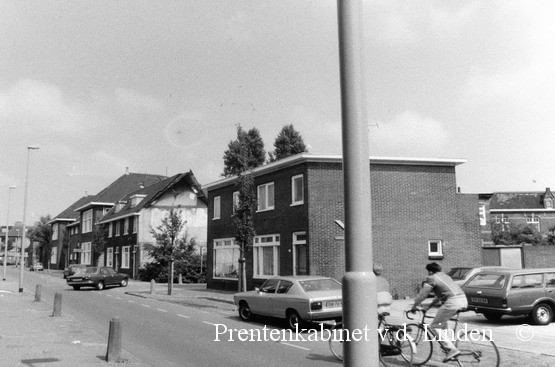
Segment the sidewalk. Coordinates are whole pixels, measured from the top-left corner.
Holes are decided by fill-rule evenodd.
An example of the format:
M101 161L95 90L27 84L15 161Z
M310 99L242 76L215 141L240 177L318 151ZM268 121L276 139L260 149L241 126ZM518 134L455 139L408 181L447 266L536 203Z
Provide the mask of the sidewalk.
M8 279L0 282L0 366L16 366L43 367L60 366L65 367L106 365L110 366L123 365L147 367L125 351L121 355L124 363L109 362L105 360L107 349L107 339L103 337L70 315L64 313L62 307L61 317L52 317L54 303L34 302L35 294L35 289L25 289L20 294L18 281ZM106 325L107 331L110 325Z

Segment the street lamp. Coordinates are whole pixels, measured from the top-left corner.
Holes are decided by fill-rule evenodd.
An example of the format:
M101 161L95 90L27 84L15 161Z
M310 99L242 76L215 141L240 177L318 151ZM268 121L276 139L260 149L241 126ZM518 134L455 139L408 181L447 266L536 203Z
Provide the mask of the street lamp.
M8 244L9 222L9 211L11 196L11 190L15 189L17 187L15 186L9 186L9 194L7 206L7 215L6 220L7 226L6 224L5 243L4 255L3 266L3 281L7 280L6 279L7 260L8 252Z
M19 293L23 292L23 285L24 265L23 260L24 262L24 242L26 234L26 222L27 202L28 190L29 172L30 150L37 150L40 148L37 146L27 146L28 151L27 152L26 177L25 181L24 202L23 216L22 227L22 239L21 246L20 265L19 288Z

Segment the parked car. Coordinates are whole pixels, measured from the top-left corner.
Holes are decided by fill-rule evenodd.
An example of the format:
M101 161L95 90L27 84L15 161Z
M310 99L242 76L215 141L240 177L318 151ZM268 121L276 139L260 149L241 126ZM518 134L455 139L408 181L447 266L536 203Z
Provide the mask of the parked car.
M69 276L73 275L80 271L81 269L85 269L87 266L88 265L80 264L70 264L63 272L63 278L65 279Z
M469 303L468 309L484 315L488 320L498 320L504 315L529 315L533 323L540 325L547 325L552 321L555 308L555 267L545 269L511 269L482 271L476 274L462 286Z
M495 270L512 269L508 267L496 266L475 266L473 267L453 267L447 274L454 280L457 285L463 285L467 281L475 274L482 271Z
M35 263L31 266L30 271L43 271L44 269L43 264L39 262Z
M74 275L67 277L67 284L71 286L76 290L78 290L82 287L94 287L98 290L102 290L107 286L120 285L118 286L127 287L129 276L126 274L119 273L112 268L108 267L86 267Z
M332 278L316 276L281 276L271 278L265 281L260 288L257 288L253 291L241 292L234 295L234 302L237 307L240 318L246 321L250 320L256 315L262 315L286 319L288 326L293 329L298 325L306 321L329 320L342 320L342 298L341 283Z

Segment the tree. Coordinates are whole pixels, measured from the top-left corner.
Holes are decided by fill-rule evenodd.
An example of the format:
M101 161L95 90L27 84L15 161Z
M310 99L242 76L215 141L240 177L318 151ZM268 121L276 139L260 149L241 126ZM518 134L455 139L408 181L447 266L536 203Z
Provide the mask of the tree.
M224 169L223 176L227 177L240 174L240 173L260 166L264 164L266 155L264 148L264 143L257 128L252 128L246 133L241 126L237 124L237 139L229 142L228 148L224 153Z
M491 224L492 234L492 240L496 246L513 246L523 244L541 245L545 243L545 241L537 229L531 226L523 225L518 225L511 223L497 223L493 220Z
M555 226L551 226L553 227L549 228L549 231L547 235L546 244L551 245L555 245Z
M107 241L107 229L103 226L93 226L92 236L93 236L91 243L91 253L93 264L98 264L98 260L100 256L103 252L105 248Z
M269 161L272 162L286 158L293 155L305 152L309 152L300 133L296 131L293 125L289 124L284 126L276 138L274 143L275 151L269 153Z
M254 186L254 179L251 174L240 173L237 180L236 185L239 194L239 198L238 202L234 208L233 220L237 230L236 235L236 240L240 250L239 267L239 286L238 291L246 291L245 255L252 246L254 235L255 237L254 220L254 214L256 209L257 201Z
M51 238L52 236L52 229L51 225L47 224L51 219L50 215L42 216L33 231L28 234L28 238L30 239L31 243L38 242L38 248L34 250L39 256L39 260L48 264L51 256L52 248ZM29 249L31 249L31 245Z

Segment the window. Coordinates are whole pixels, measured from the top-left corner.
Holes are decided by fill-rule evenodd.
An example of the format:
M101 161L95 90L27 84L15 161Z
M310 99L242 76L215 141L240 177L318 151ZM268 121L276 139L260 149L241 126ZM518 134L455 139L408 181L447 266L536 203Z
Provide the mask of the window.
M57 264L57 247L52 247L51 251L50 262L52 264Z
M553 209L553 200L551 199L545 199L545 208L548 209Z
M228 238L226 239L220 239L214 240L214 262L213 266L214 272L213 276L216 278L238 278L238 271L237 269L239 257L239 246L235 245L235 238Z
M82 233L85 233L92 232L92 225L93 211L92 209L83 213Z
M487 225L486 216L486 208L485 204L480 204L479 209L480 226L485 226Z
M213 219L220 219L221 211L221 197L219 196L215 197L214 197L213 203L214 203L213 215Z
M240 204L239 195L239 191L235 191L234 193L233 191L233 206L232 211L234 215L236 211Z
M442 259L443 257L443 244L441 240L430 240L432 241L428 241L428 255L430 259Z
M134 207L138 205L146 196L147 195L141 194L136 194L131 197L131 207Z
M115 227L115 236L120 236L120 225L119 221L115 221L114 223Z
M57 240L58 238L58 230L59 224L55 223L52 227L52 240Z
M263 236L257 236L254 238L253 255L253 277L261 277L278 275L279 263L279 252L280 239L279 235L267 235Z
M257 211L274 210L274 182L264 184L258 186L257 194L258 192L258 206Z
M123 235L125 235L129 234L129 218L125 218L124 221Z
M520 288L543 288L543 274L527 274L525 275L520 275L514 276L511 286L511 289Z
M546 282L546 287L555 287L555 273L547 273L546 275L546 279L545 284Z
M137 233L138 221L138 217L133 217L135 218L131 218L131 221L132 233Z
M298 205L303 204L304 200L304 194L303 175L301 174L302 175L293 176L291 180L292 188L292 200L291 205Z
M124 268L128 269L130 266L130 246L126 246L122 247L122 261L121 259L122 264L122 268Z
M505 223L510 223L510 218L503 215L502 216L502 222Z
M81 244L81 264L90 265L91 265L91 242L86 242Z
M526 222L529 224L534 224L539 223L539 217L533 215L531 216L526 217Z
M308 249L306 241L306 232L294 232L293 235L293 271L294 271L293 275L308 275Z
M113 249L114 248L111 247L107 248L107 252L106 265L108 267L113 267Z

